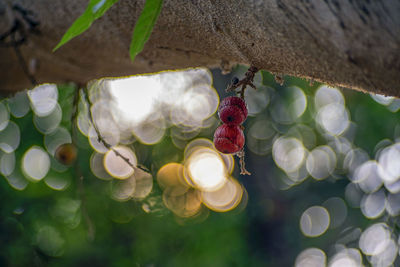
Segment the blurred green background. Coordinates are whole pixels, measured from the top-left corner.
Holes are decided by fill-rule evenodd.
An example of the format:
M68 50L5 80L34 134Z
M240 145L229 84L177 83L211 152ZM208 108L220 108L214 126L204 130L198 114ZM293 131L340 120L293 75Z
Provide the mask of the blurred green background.
M84 91L73 84L43 86L1 100L0 105L0 249L0 266L329 266L398 266L398 217L400 210L400 147L399 99L365 94L349 90L329 87L312 81L284 76L282 84L277 83L273 75L262 70L254 77L258 90L247 89L245 97L250 114L244 124L246 165L252 176L240 176L237 157L232 173L232 157L220 158L210 145L214 130L220 124L216 111L220 99L230 95L224 91L234 75L242 79L247 67L239 66L225 76L218 70L187 70L132 77L137 82L93 81ZM197 144L223 164L225 177L214 178L213 165L198 177L192 169L197 147L191 154L187 148ZM134 172L98 140L93 121L109 144L127 147L140 168ZM77 150L77 160L70 165L64 165L57 160L57 149L65 143L73 143ZM209 175L211 180L230 178L232 188L215 190L202 187L200 178ZM183 185L175 186L183 176Z

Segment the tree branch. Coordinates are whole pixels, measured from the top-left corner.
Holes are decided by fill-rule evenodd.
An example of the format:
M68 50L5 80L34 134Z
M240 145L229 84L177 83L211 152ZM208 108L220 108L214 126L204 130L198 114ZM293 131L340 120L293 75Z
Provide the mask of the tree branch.
M18 0L19 6L32 12L32 16L37 17L39 35L29 35L21 50L28 62L33 59L37 61L39 67L34 74L39 83L72 81L83 84L93 79L108 76L122 76L171 69L202 66L212 67L237 63L247 64L277 74L301 77L337 86L400 97L400 12L400 2L396 0L364 2L360 4L351 0L331 1L247 0L196 1L178 0L166 1L150 39L142 53L138 55L133 65L130 61L128 51L132 29L142 9L145 0L132 0L120 1L114 6L86 32L52 54L52 49L67 29L86 7L86 2L78 0L65 1L61 0ZM17 58L11 53L12 48L0 47L0 81L0 92L10 92L24 89L30 84L20 78L24 73L18 66ZM0 21L0 33L6 32L13 26Z
M85 86L84 88L84 95L85 99L88 104L89 115L89 119L97 135L98 141L104 145L107 149L112 150L115 154L117 156L124 160L133 170L140 169L146 172L148 172L148 170L147 169L140 166L135 166L130 162L129 158L128 158L123 155L107 142L102 136L99 129L98 128L93 119L93 115L91 109L91 108L93 104L90 99L87 88Z

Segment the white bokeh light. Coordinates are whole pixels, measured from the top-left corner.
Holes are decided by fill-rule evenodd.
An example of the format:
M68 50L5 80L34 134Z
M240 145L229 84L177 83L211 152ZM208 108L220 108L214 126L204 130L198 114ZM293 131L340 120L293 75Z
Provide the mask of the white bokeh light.
M290 124L296 121L300 117L302 116L306 109L307 105L307 100L306 96L303 91L303 90L298 87L293 86L293 87L282 88L279 94L275 94L275 96L271 102L271 106L270 110L272 119L280 123L285 124Z
M34 181L38 181L44 178L48 172L50 168L50 160L49 156L41 147L33 146L25 153L22 159L22 168L26 176L30 177Z
M300 253L297 257L295 263L295 267L325 267L326 265L326 256L324 252L320 249L316 248L308 248Z
M306 161L306 165L307 169L311 176L317 180L320 180L325 178L332 174L336 166L336 155L332 149L328 146L321 146L312 150L309 154Z
M46 116L50 114L56 107L58 103L58 90L56 84L42 84L28 91L28 96L31 102L31 105L33 110L37 116Z
M362 190L367 193L371 193L376 191L380 188L382 184L382 180L379 175L378 170L378 164L375 160L371 160L363 163L359 166L356 169L353 176L352 175L351 180L355 183L357 183Z
M359 241L359 246L363 253L367 255L377 255L383 252L386 248L389 243L390 237L390 232L388 226L384 223L376 223L367 228L362 234Z
M0 101L0 131L7 127L9 121L10 115L10 114L5 104L4 105L4 101Z
M358 249L350 248L345 248L341 250L336 254L335 254L329 263L328 267L359 267L363 266L362 261L362 256Z
M16 162L16 160L14 152L8 153L2 153L0 150L0 173L6 176L10 175L14 170Z
M313 206L304 211L300 219L300 228L302 232L305 236L312 237L316 237L321 235L328 229L330 222L330 216L328 212L324 207L318 206Z
M379 165L378 172L380 176L384 181L384 182L391 183L396 182L400 177L400 142L385 148L380 152L378 161Z
M214 191L219 189L226 183L227 179L227 172L225 164L219 153L209 148L201 148L192 153L185 164L186 171L185 176L189 183L202 190L207 191Z
M373 99L378 103L382 105L388 106L388 105L392 103L395 98L390 96L386 96L378 94L373 94L371 93L370 95L372 99Z
M379 191L369 194L364 195L361 201L361 210L365 217L372 219L376 218L382 215L385 210L386 204L386 198L385 194L383 190L379 190Z
M230 177L222 187L215 191L209 192L206 191L202 192L202 199L204 204L209 208L216 211L221 212L225 212L234 209L238 205L242 198L243 190L241 186L237 181Z
M105 79L93 82L92 91L99 91L92 94L93 103L92 112L96 124L101 132L118 134L129 140L128 135L132 135L142 143L150 145L157 143L162 139L167 128L172 124L184 131L188 129L195 131L204 127L204 122L216 112L219 102L219 97L216 91L212 86L212 77L210 72L203 68L196 68L174 71L168 71L144 75L137 75L120 79ZM88 131L87 123L81 119L80 123L83 133ZM111 117L102 128L97 120L103 121L106 116ZM100 102L101 112L93 109ZM119 126L110 128L114 123Z
M106 171L113 177L121 179L125 179L129 177L134 173L134 169L131 165L136 166L137 164L137 160L136 156L133 151L129 148L124 146L118 146L111 149L105 154L104 159L104 166ZM124 158L130 161L130 165L126 162ZM116 154L115 151L124 157L123 158Z
M317 114L316 120L323 128L327 132L332 135L340 135L348 128L350 124L348 111L346 109L343 105L336 103L331 103L320 108Z
M29 99L27 95L27 91L23 91L21 92L17 92L13 97L8 99L8 106L12 115L17 118L20 118L24 116L29 112L30 108L29 103Z
M118 112L118 118L135 124L139 124L149 116L154 110L158 100L162 87L162 85L158 77L154 75L145 75L141 76L134 76L129 78L112 80L108 81L111 93L115 98L116 103L115 112Z
M329 104L336 103L342 105L346 104L345 103L344 98L341 92L336 88L324 85L320 87L319 87L315 95L315 105L317 109Z
M303 163L305 159L306 155L306 151L301 141L295 138L280 137L274 142L272 150L272 154L275 161L278 166L282 169L287 172L293 172L299 169Z
M7 127L1 131L0 132L0 149L7 153L11 153L17 149L20 143L21 134L20 133L20 129L18 125L12 121L10 121L7 125Z

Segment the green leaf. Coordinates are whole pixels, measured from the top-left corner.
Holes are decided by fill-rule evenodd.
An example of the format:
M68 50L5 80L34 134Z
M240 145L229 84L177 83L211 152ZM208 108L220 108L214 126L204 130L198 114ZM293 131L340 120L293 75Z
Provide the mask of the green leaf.
M75 21L67 31L64 35L61 40L53 50L53 52L73 38L81 34L87 30L95 20L101 17L111 6L115 4L119 0L90 0L89 5L81 16L77 19Z
M162 6L163 0L147 0L142 11L142 12L137 21L134 29L129 51L130 53L131 60L134 61L136 55L140 53L143 49L144 45L148 40L156 22Z

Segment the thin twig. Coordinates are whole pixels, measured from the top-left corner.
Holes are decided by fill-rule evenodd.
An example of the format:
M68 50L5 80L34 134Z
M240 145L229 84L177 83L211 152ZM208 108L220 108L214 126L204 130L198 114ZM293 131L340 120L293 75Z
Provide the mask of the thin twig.
M248 171L247 170L245 166L245 154L244 149L243 149L236 153L237 154L235 155L239 157L240 171L241 169L240 174L243 175L250 175L252 174Z
M228 92L234 91L239 87L241 87L241 90L238 92L236 93L239 93L241 98L244 99L244 96L245 90L247 87L248 86L253 87L251 88L256 89L256 87L253 82L254 80L255 75L258 71L258 68L251 66L245 74L245 77L241 80L240 80L236 83L231 83L226 90Z
M131 163L129 158L128 158L123 155L118 151L103 138L97 126L94 122L92 113L91 108L93 104L90 99L89 97L87 88L82 89L85 91L84 96L89 106L88 108L89 112L89 119L97 135L97 138L100 143L104 145L107 149L112 150L115 154L117 156L121 158L134 170L137 168L142 170L146 172L148 172L149 171L145 168L140 166L141 165L136 166Z

